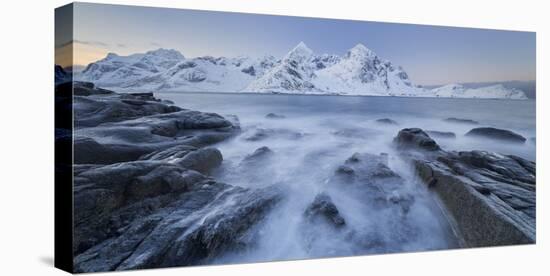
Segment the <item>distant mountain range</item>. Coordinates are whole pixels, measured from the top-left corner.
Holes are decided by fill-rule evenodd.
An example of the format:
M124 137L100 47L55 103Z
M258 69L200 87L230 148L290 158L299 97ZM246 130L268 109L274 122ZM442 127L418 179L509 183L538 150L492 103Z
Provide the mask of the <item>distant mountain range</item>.
M317 55L302 42L301 42L280 59L273 56L254 58L243 56L234 58L205 56L194 58L187 58L176 50L161 49L125 56L109 53L105 58L90 64L83 71L74 74L76 80L92 82L99 86L119 90L201 92L240 92L310 94L397 96L523 99L528 99L522 89L494 83L478 87L457 84L428 88L414 85L403 68L379 57L372 51L361 44L356 45L342 56L325 54Z
M497 85L501 85L509 89L517 89L523 91L527 98L532 99L536 99L536 81L532 80L526 81L522 81L515 80L511 81L489 82L477 82L461 83L459 84L467 88L471 88L475 89L480 88L493 86ZM430 89L439 88L445 85L433 85L431 86L424 86L425 88Z

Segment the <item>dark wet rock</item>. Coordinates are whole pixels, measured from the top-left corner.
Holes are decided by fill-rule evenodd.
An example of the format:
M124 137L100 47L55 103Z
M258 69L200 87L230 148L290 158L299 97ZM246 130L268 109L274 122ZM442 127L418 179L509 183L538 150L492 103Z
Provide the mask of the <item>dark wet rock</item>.
M101 144L91 138L88 137L74 136L74 164L110 164L120 162L130 161L138 159L141 156L152 151L153 148L146 147L127 144Z
M453 132L436 131L432 130L427 130L426 132L430 137L439 138L443 138L452 139L456 138L456 134Z
M156 114L172 113L181 110L180 108L153 101L153 102L148 101L124 100L114 96L101 98L84 97L80 96L74 96L74 123L76 128L85 127L90 127L109 122L118 122L126 120L134 119Z
M165 149L155 151L148 154L144 155L139 158L141 160L146 160L171 161L185 157L189 153L193 151L197 150L197 148L189 145L183 144L184 145L179 145Z
M193 135L184 137L184 138L177 140L184 144L196 147L203 147L215 144L223 141L235 135L230 131L221 131L219 132L193 133Z
M75 259L77 271L82 272L164 266L197 264L230 248L237 246L247 230L262 219L274 203L280 199L280 193L273 189L254 190L235 187L217 182L198 171L207 172L221 163L222 156L217 149L197 148L181 145L166 150L154 152L143 156L146 160L120 163L109 165L76 165L75 170L74 186L75 200L75 221L74 250L77 255ZM142 257L145 251L154 253L146 258L145 264ZM185 251L186 260L181 259L180 252ZM180 238L187 234L186 241Z
M176 165L161 162L141 161L133 161L104 166L96 166L80 172L74 180L75 235L74 239L75 253L81 252L109 237L117 234L118 229L135 218L134 216L152 211L165 203L164 199L191 188L189 187L182 187L182 183L189 183L184 173L186 169ZM121 220L115 213L121 212L124 208L130 208L132 213L127 214L128 218ZM149 198L158 198L154 200L146 200Z
M479 137L493 139L510 142L517 143L525 143L526 138L520 135L509 130L495 128L489 127L483 127L479 128L474 128L464 135L474 137Z
M232 136L239 131L233 124L219 115L211 113L204 113L196 111L186 110L171 113L146 116L134 119L126 120L120 122L104 123L94 127L81 128L76 131L77 135L84 137L90 137L94 139L99 143L104 144L132 145L150 149L149 152L165 149L173 146L183 144L198 147L204 147L224 140Z
M403 152L403 156L411 160L415 167L418 174L432 191L436 193L441 200L455 222L457 232L461 237L467 247L526 244L535 242L536 201L536 168L535 163L513 155L505 155L483 151L447 152L442 150L431 154L412 154L408 152Z
M112 237L76 256L76 272L87 272L107 270L122 270L143 268L181 266L202 264L223 253L243 246L248 232L252 227L262 221L266 215L280 199L280 194L276 189L270 188L253 190L230 186L212 181L207 181L195 189L177 196L168 204L164 205L152 214L142 216L123 228L119 235Z
M261 141L268 138L277 138L288 139L293 140L303 138L306 134L287 129L274 129L262 128L258 128L254 130L253 129L252 133L245 136L244 139L248 141Z
M385 178L400 177L388 167L388 159L386 154L375 155L366 153L355 153L345 161L345 166L350 167L356 172L358 172L363 175L367 179Z
M321 218L328 222L330 224L336 227L341 227L345 225L345 220L340 214L336 206L329 195L325 193L319 193L305 211L304 215L311 220L315 220Z
M99 96L106 95L113 95L116 94L112 91L100 88L96 88L94 84L89 82L73 82L73 95L76 96L84 96L101 95Z
M218 149L212 148L203 148L191 152L175 162L181 166L190 169L206 174L212 169L217 167L222 164L223 158L221 153Z
M224 161L220 151L206 146L225 140L239 131L238 119L234 116L223 117L217 114L181 109L155 98L152 93L139 93L119 94L95 87L91 84L77 84L79 91L74 98L76 131L74 139L75 163L73 167L74 187L74 239L75 271L86 272L181 265L200 264L229 249L236 250L251 240L247 235L249 229L259 223L281 196L280 192L274 188L268 189L245 189L217 182L206 175ZM72 98L72 84L63 84L56 87L56 102ZM72 135L64 135L60 129L56 136L60 143L72 143Z
M398 123L394 120L387 118L383 118L381 119L377 119L376 122L380 124L393 125L398 125Z
M198 148L187 145L179 145L162 150L160 150L141 156L139 160L152 160L170 162L168 163L176 164L188 169L197 171L203 174L208 174L213 169L221 165L223 158L221 153L218 149L212 148Z
M436 151L440 150L439 145L425 132L421 129L417 128L406 128L402 129L394 139L394 143L398 148L403 149L413 149L431 151Z
M468 119L459 118L451 117L449 118L444 119L444 121L453 123L464 124L476 125L480 123L474 120Z
M354 169L350 167L345 165L342 165L337 168L335 173L340 176L351 177L352 177L356 174L355 173Z
M265 117L269 119L282 119L286 118L286 116L278 114L272 113L270 113L265 116Z

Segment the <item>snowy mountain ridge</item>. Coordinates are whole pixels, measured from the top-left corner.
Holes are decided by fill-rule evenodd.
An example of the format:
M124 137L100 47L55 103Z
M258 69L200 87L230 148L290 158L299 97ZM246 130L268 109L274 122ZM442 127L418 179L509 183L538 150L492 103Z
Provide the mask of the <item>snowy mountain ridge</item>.
M350 49L342 56L326 54L316 55L305 43L301 42L280 59L270 56L255 58L244 56L234 58L205 56L193 58L187 58L176 50L161 49L125 56L109 53L105 58L89 64L82 72L75 76L76 80L92 82L99 86L119 90L199 92L234 92L312 94L396 96L486 98L527 99L521 90L507 88L501 85L469 89L457 84L452 84L432 89L425 89L412 83L404 69L380 58L377 54L360 43Z
M475 88L467 88L463 85L459 84L449 84L444 86L432 89L431 91L435 97L465 98L479 98L492 99L497 98L516 99L520 100L527 99L527 97L524 92L518 89L512 88L508 88L501 84L497 84L483 87Z

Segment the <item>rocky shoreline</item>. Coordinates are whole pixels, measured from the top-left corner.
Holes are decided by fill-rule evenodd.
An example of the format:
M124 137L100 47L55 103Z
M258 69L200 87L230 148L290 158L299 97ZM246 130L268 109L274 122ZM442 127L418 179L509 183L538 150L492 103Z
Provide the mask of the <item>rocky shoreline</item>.
M262 223L273 209L286 198L286 191L277 186L247 188L221 183L210 174L224 162L222 154L214 145L240 135L247 141L259 141L274 136L284 139L300 139L308 135L284 129L260 129L248 136L242 135L238 117L183 109L156 97L151 93L121 94L95 87L90 83L75 82L73 102L74 112L74 240L75 272L86 272L208 264L225 252L244 250L254 247L257 238L254 227ZM535 243L536 174L535 163L515 156L480 151L450 152L443 150L430 135L445 139L453 138L456 134L435 131L425 132L420 129L402 129L392 141L401 158L412 164L416 172L442 204L452 223L461 247L487 246ZM334 171L334 178L327 180L341 189L349 189L355 196L369 200L368 204L396 212L404 220L399 231L414 231L405 219L415 200L414 195L401 190L406 180L388 167L388 154L355 153ZM319 223L328 224L337 234L356 241L359 247L372 248L384 245L374 237L361 237L361 232L346 220L347 215L338 208L339 203L322 190L301 214L313 235ZM244 166L268 161L275 153L265 145L244 158L240 164ZM493 140L495 135L506 135L503 139L522 140L514 133L477 130L477 134ZM57 85L56 93L70 96L70 83ZM286 120L284 114L266 114L268 120ZM344 133L334 134L362 138L370 133ZM385 118L377 122L383 125L400 125L391 119ZM62 129L56 129L56 139L63 139Z
M413 151L404 151L403 156L414 164L415 170L433 192L437 195L451 215L455 222L456 229L464 240L466 247L524 244L536 243L536 164L517 156L481 151L448 152L441 149L433 139L420 129L402 129L395 139L396 145Z
M223 159L220 151L209 146L239 133L239 122L214 114L182 109L154 98L151 93L119 94L106 90L94 88L92 84L75 82L74 87L74 200L75 204L74 231L75 272L88 272L188 265L204 263L226 249L246 246L248 229L263 219L265 215L282 197L275 187L259 189L247 189L218 182L209 176L209 171L220 165ZM58 87L58 93L63 93L63 87Z

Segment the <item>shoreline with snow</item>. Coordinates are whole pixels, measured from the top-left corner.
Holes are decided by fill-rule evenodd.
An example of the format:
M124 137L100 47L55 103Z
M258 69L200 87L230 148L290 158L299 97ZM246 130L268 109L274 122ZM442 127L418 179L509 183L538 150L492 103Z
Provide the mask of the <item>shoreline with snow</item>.
M525 98L526 99L506 98L492 98L470 97L452 97L438 96L416 95L404 96L406 95L368 95L346 94L344 93L340 94L318 93L311 92L309 93L276 92L234 92L212 91L192 91L170 90L155 90L155 91L144 89L129 89L114 87L100 87L102 88L115 91L118 93L150 93L161 94L165 93L172 94L210 94L219 95L223 94L225 95L229 94L242 95L280 95L311 96L334 96L357 97L383 97L406 98L410 98L431 99L435 98L446 99L473 100L498 100L505 101L503 100L524 101L535 101L535 99Z

